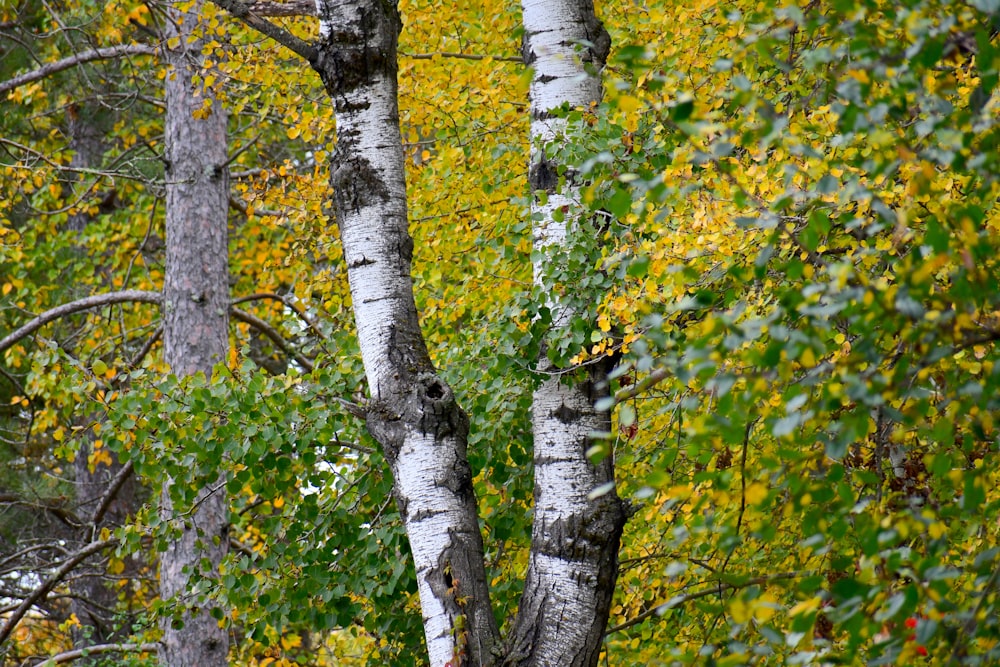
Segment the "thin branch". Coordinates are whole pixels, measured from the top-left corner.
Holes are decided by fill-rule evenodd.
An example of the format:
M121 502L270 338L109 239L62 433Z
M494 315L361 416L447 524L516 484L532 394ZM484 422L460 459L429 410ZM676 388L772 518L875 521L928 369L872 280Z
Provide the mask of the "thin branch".
M87 310L119 303L131 302L152 303L160 304L162 295L158 292L135 290L125 290L121 291L95 295L58 306L43 313L0 340L0 353L9 348L22 339L30 335L45 325L57 319Z
M326 340L326 336L323 332L306 313L302 307L279 294L271 292L263 292L237 298L232 301L230 305L236 305L240 303L251 301L267 299L278 301L295 312L297 316L311 328L321 340Z
M41 663L40 667L45 667L68 662L98 654L111 653L131 653L135 652L142 653L159 651L159 643L144 643L140 644L128 643L122 644L100 644L72 650L52 656Z
M0 503L14 505L18 505L37 510L43 510L50 513L67 526L74 529L80 528L83 524L81 520L76 514L71 511L52 503L43 502L42 498L38 502L33 502L15 494L9 493L0 493Z
M636 625L654 615L661 615L670 609L677 607L691 601L730 590L736 590L755 585L764 584L779 580L798 578L811 575L811 572L784 572L752 578L738 584L718 582L703 590L687 594L676 596L668 601L650 608L631 619L607 630L605 636L627 629Z
M238 0L210 0L216 5L226 10L235 18L264 35L271 38L292 51L309 62L313 62L318 54L317 49L312 45L302 40L280 27L263 18L252 10L250 6Z
M162 326L159 326L147 340L139 351L129 363L129 368L138 368L141 363L151 350L157 341L162 337L163 331Z
M652 371L651 373L640 381L615 393L614 398L615 405L632 398L644 392L670 376L670 371L666 368L662 367Z
M314 370L314 365L310 360L291 347L280 333L263 320L253 315L235 307L231 307L230 312L237 319L252 326L265 335L288 356L293 358L310 373Z
M12 613L7 619L4 625L0 630L0 646L4 643L11 634L13 630L31 607L44 598L67 574L88 557L118 543L114 538L91 543L73 554L23 601Z
M92 61L110 59L130 55L155 55L158 50L154 47L142 44L127 44L94 49L81 52L54 62L48 63L36 69L14 77L0 84L0 94L6 93L21 86L44 78L55 73Z
M397 55L401 58L406 58L414 60L430 60L436 58L441 58L460 59L477 61L489 59L496 61L523 63L524 61L523 56L509 56L473 54L450 52L438 52L411 54L401 52Z
M118 472L105 493L90 522L96 532L97 526L109 508L119 491L133 471L133 461L129 460Z
M229 543L230 549L234 550L247 556L252 561L257 559L257 555L252 548L231 535L229 538Z

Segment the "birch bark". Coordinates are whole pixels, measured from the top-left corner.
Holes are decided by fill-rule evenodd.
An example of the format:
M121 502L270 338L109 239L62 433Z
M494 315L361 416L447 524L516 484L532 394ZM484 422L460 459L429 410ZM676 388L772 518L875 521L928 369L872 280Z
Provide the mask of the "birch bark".
M163 296L164 357L175 375L186 376L201 372L210 377L214 365L225 360L228 347L228 237L227 222L229 185L227 168L226 115L211 91L195 84L192 78L204 68L200 42L195 33L202 2L171 4L166 27L168 69L165 83L166 117L165 134L167 166L166 219L166 271ZM163 600L176 598L192 608L183 615L182 627L165 620L160 655L160 663L168 667L220 667L227 664L228 642L226 631L211 615L192 588L192 573L215 576L228 547L227 504L223 483L211 484L202 491L194 508L179 518L172 504L169 478L164 485L160 509L165 521L180 521L180 533L160 559L160 593Z
M613 488L614 472L610 454L595 465L587 458L591 433L611 431L610 414L596 411L593 405L606 391L606 369L600 364L568 373L549 362L543 352L538 369L550 376L533 394L532 419L534 436L535 510L528 570L507 658L510 665L597 665L617 575L617 552L626 514ZM534 249L539 260L534 267L536 283L542 285L546 267L559 255L555 251L566 242L572 217L554 214L579 210L579 188L569 168L565 186L558 188L558 166L546 153L546 145L561 138L567 128L565 119L554 116L553 111L565 105L583 110L601 99L600 71L608 53L610 37L596 17L592 0L522 0L525 63L534 68L531 86L531 162L529 180L535 195L532 207ZM575 314L552 293L547 302L555 327L566 326ZM591 492L611 484L612 489L592 499Z
M338 138L331 165L336 215L344 251L363 361L371 394L367 426L381 446L394 476L394 495L407 532L415 566L430 665L481 665L490 663L499 634L490 605L472 476L466 455L468 420L447 384L437 375L427 352L414 301L411 274L413 239L409 236L403 154L397 106L397 38L401 25L396 3L385 0L317 0L321 36L310 58L334 104Z

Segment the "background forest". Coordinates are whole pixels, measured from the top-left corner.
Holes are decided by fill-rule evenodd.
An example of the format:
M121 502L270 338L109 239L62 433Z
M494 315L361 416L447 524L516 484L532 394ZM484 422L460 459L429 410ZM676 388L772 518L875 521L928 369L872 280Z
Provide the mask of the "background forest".
M467 453L489 598L468 591L459 562L437 562L447 583L449 664L969 664L1000 664L1000 364L1000 37L999 0L612 1L593 7L611 39L604 67L600 34L570 43L581 68L567 83L601 81L599 100L538 106L543 84L532 4L400 1L398 110L412 251L413 295L435 380L423 390L467 415ZM333 81L308 54L343 38L329 3L273 2L178 3L70 0L0 0L0 664L155 664L169 634L204 621L223 633L222 661L236 665L427 665L425 573L410 555L421 548L403 484L406 468L382 427L354 276L348 210L343 159L354 142L349 74ZM538 454L542 398L582 386L603 427L583 431L585 463L615 476L578 490L590 504L629 516L623 528L572 534L618 555L617 573L596 578L608 609L590 621L527 612L539 548L536 472L552 461ZM181 128L221 120L222 142L193 142L194 153L225 152L211 181L226 188L214 208L228 230L228 268L222 263L222 351L191 367L169 348L170 283L208 276L207 262L172 260L170 211L209 199L178 193ZM597 646L585 661L552 663L524 651L526 632L557 635L576 623ZM217 500L223 528L200 533L173 590L161 587L190 527ZM483 604L504 641L478 654L475 604ZM192 72L178 93L169 90L180 71Z

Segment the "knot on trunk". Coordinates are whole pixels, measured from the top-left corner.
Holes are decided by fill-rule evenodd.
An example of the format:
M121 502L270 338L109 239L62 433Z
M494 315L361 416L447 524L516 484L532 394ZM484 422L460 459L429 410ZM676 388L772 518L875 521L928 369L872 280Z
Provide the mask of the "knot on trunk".
M452 389L436 373L424 372L417 375L411 402L411 408L417 418L417 424L420 431L426 434L432 434L438 439L449 436L457 436L464 440L468 431L469 421L467 416L457 403Z

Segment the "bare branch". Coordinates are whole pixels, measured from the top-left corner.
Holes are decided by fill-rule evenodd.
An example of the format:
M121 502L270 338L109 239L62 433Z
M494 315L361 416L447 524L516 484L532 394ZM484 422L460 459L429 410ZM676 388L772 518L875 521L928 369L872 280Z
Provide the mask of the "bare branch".
M121 488L132 473L133 469L133 461L129 460L118 472L105 493L90 522L95 530Z
M628 621L610 628L605 632L605 636L630 628L655 615L661 616L669 610L696 599L724 593L731 590L736 590L751 586L766 584L774 581L799 578L811 576L814 572L798 572L794 571L778 573L751 578L739 583L728 583L718 582L705 589L693 593L678 595L664 603L649 608Z
M0 84L0 94L6 93L21 86L41 79L56 73L91 61L113 59L121 56L134 55L154 55L159 50L154 47L142 44L127 44L109 47L97 48L81 52L54 62L48 63L36 69L14 77Z
M145 643L139 644L126 643L122 644L100 644L68 651L50 657L39 665L45 667L68 662L98 654L111 653L155 652L160 648L158 643Z
M12 493L0 493L0 503L14 505L18 505L36 510L43 510L50 513L68 527L76 529L80 528L83 524L81 520L75 513L60 506L54 501L46 502L42 499L34 502Z
M13 630L31 607L41 600L74 568L90 556L118 543L116 539L110 539L93 542L73 554L28 596L22 602L9 616L0 631L0 646L4 643L11 634Z
M237 319L252 326L265 335L286 354L294 359L309 372L314 371L314 365L310 360L292 348L280 333L263 320L253 315L235 307L231 307L230 312Z
M317 56L317 51L315 47L280 27L263 18L252 10L250 6L238 0L210 0L216 5L228 11L231 15L262 34L273 39L309 62L313 62Z
M477 61L489 59L497 61L523 63L524 61L523 56L501 56L447 52L436 52L415 54L411 54L400 52L398 57L416 60L428 60L436 58L442 58L472 60Z
M327 340L323 332L312 320L299 305L279 294L270 292L263 292L237 298L232 301L232 305L250 301L268 299L278 301L295 312L314 332L322 340Z
M121 291L95 295L58 306L43 313L0 340L0 352L4 351L25 337L30 335L45 325L57 319L83 311L114 304L129 302L152 303L160 304L162 295L158 292L135 290L125 290Z

